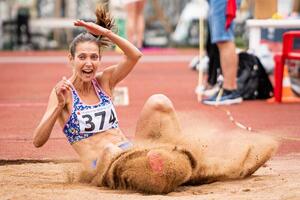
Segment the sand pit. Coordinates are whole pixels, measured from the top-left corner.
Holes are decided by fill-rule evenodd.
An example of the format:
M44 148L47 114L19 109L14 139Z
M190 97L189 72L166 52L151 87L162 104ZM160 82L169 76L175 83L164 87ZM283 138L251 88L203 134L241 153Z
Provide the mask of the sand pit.
M221 199L275 199L296 200L300 199L300 154L294 154L289 156L279 157L275 157L262 167L250 177L243 180L220 182L197 186L181 186L174 191L166 195L147 195L129 191L112 190L105 188L94 187L76 182L76 175L73 174L80 169L80 164L76 162L53 163L55 162L41 163L6 164L0 165L0 199L20 199L24 200L28 199L63 199L67 200L86 199L119 199L133 200L142 199L183 199L187 200L194 199L204 200Z

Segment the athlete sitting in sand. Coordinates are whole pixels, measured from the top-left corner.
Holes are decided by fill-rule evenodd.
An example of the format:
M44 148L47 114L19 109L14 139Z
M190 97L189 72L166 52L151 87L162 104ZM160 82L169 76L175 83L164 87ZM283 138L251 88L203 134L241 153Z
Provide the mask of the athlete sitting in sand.
M96 23L77 20L74 25L84 27L88 32L79 34L71 43L69 59L74 71L70 78L63 78L54 88L51 93L47 109L40 123L34 133L34 146L40 147L46 143L49 138L55 122L59 122L68 140L81 159L87 172L83 178L95 185L121 189L131 189L151 193L167 193L173 190L178 186L184 184L200 184L220 180L242 178L250 175L269 159L276 148L276 143L272 140L258 136L250 136L246 139L235 142L234 138L227 140L226 150L229 154L211 156L207 150L211 149L198 132L196 136L182 133L175 111L171 102L166 96L159 94L152 96L146 101L137 124L135 140L134 144L125 137L119 127L117 115L111 99L114 87L130 73L143 54L131 43L112 32L113 23L108 13L101 7L97 7L96 12L97 19ZM115 65L105 68L100 72L96 72L100 66L102 48L108 45L108 41L116 44L125 53L122 61Z
M70 45L69 54L69 61L73 68L73 75L69 78L64 78L55 86L50 95L47 109L40 123L34 133L34 146L39 147L46 143L50 135L55 122L59 122L69 142L82 159L87 168L94 168L97 163L99 153L109 144L113 144L123 149L128 148L131 144L124 135L119 127L117 115L111 98L112 92L116 85L128 75L141 57L142 53L132 44L111 31L113 27L112 20L104 8L98 7L96 11L97 20L97 24L80 20L75 21L75 26L82 26L88 31L80 34L75 38ZM125 55L122 61L115 65L105 68L101 72L97 72L101 65L101 57L102 49L108 45L110 41L119 46L123 51Z

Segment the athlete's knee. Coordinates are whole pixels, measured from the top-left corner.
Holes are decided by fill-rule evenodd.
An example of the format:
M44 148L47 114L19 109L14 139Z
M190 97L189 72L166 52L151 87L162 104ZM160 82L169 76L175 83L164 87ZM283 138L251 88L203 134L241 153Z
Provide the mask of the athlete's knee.
M170 99L166 96L162 94L154 94L156 95L152 95L147 101L148 107L149 105L151 109L163 112L169 112L173 110L173 105Z

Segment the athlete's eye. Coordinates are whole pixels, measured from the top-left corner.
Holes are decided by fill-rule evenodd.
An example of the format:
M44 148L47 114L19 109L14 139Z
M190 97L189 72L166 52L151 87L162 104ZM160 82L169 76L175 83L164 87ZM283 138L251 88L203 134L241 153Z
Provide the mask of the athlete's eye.
M92 60L98 60L99 58L100 57L96 54L93 54L91 57Z
M82 54L81 54L77 57L81 60L87 59L86 58L86 56Z

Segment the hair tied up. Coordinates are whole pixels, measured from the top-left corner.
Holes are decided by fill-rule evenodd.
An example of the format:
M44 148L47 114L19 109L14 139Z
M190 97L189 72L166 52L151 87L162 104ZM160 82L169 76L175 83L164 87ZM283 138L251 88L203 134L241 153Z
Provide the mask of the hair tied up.
M109 12L107 10L104 5L99 5L101 4L97 5L95 13L96 17L96 24L105 28L111 30L114 28L114 20L111 16Z
M96 8L95 14L96 16L96 24L111 31L116 32L116 27L114 23L114 19L112 18L110 14L107 10L105 6L105 4L98 4ZM94 35L99 42L100 40L101 46L107 47L111 45L111 41L107 38L102 35L98 36L96 36Z
M87 31L81 33L75 37L71 43L69 49L70 53L74 58L76 50L76 46L80 43L85 42L94 42L99 48L99 53L105 48L111 46L112 42L106 37L102 35L95 35ZM113 29L115 28L114 21L103 5L98 5L95 12L96 16L96 24L97 24L104 28L114 31Z

